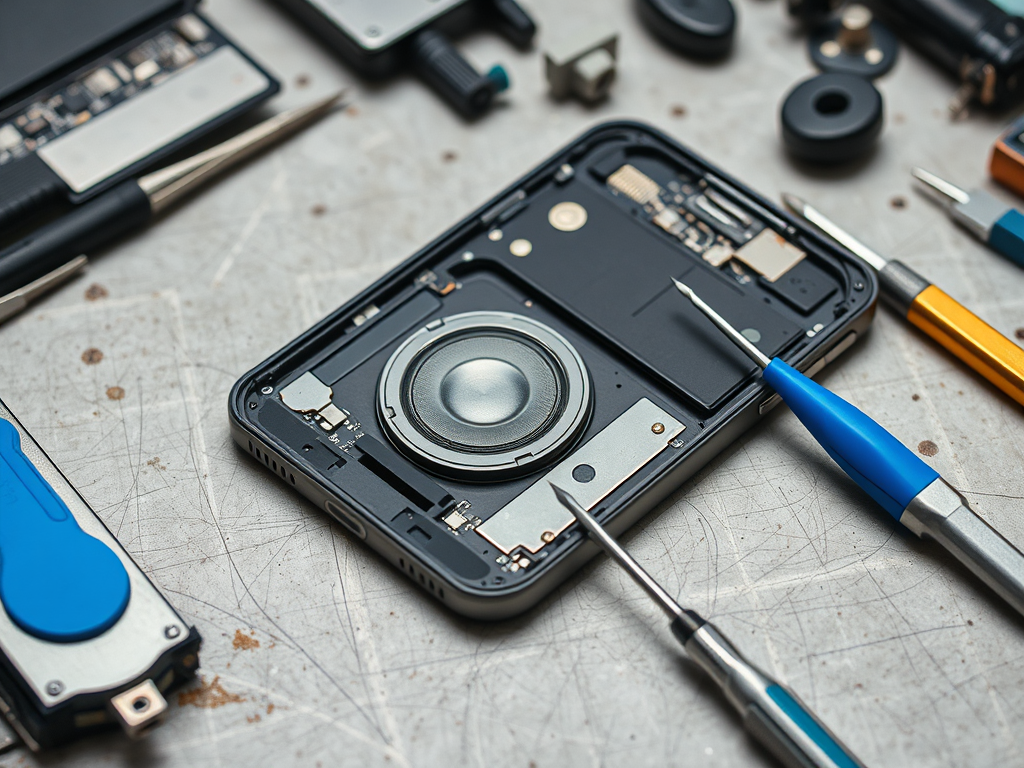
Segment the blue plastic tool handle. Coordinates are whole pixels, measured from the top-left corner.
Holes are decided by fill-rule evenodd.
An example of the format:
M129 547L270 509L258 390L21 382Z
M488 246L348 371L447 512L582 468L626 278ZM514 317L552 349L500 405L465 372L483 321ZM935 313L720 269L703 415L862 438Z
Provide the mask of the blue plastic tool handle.
M780 396L821 445L846 473L898 521L912 499L939 477L938 473L926 464L888 432L857 408L805 376L778 358L772 360L763 373L763 378Z
M852 758L840 744L836 742L809 712L787 691L775 683L766 689L766 693L779 707L796 727L810 738L822 751L836 768L859 768L859 764Z
M994 224L990 234L988 244L994 249L1020 266L1024 266L1024 214L1015 209L1010 209Z
M103 633L118 621L127 607L130 596L129 577L120 559L108 546L82 530L64 502L23 453L19 433L11 423L0 418L0 601L12 621L26 632L41 639L58 642L72 642L90 639Z

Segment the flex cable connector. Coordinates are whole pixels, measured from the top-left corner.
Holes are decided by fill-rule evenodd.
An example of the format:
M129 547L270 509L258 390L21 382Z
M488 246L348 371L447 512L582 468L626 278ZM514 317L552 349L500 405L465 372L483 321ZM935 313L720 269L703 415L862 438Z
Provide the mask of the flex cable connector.
M332 388L320 381L312 372L306 372L292 383L282 389L279 394L281 400L287 407L296 412L311 415L321 428L329 433L346 422L350 414L332 403Z

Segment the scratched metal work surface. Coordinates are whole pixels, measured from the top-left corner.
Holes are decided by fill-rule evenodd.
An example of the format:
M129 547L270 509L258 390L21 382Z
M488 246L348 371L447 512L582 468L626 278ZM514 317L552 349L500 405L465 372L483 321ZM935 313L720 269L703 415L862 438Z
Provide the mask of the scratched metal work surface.
M658 611L606 558L597 560L529 613L513 621L486 625L455 617L237 449L229 437L225 398L237 377L588 126L612 116L637 117L659 125L767 195L789 190L811 199L883 252L899 255L1012 337L1024 323L1024 273L970 240L909 188L909 168L918 163L966 186L983 182L986 151L1003 121L982 116L951 126L943 110L953 85L910 52L881 84L889 109L883 143L862 166L840 175L798 169L782 155L776 136L777 103L787 88L812 70L779 1L737 0L742 26L734 58L718 67L690 64L650 41L625 0L534 2L541 46L590 17L621 29L621 71L610 102L594 110L546 99L539 53L521 54L490 34L472 38L463 46L479 65L506 62L515 83L504 106L472 127L461 122L415 79L369 88L265 1L211 0L207 10L286 82L281 109L351 84L353 105L225 179L150 229L102 253L86 275L0 329L1 394L169 599L203 633L202 685L172 696L170 719L147 741L131 745L118 733L38 758L19 750L0 758L0 765L319 766L727 766L768 764L726 705L677 650ZM780 408L626 536L628 547L669 589L725 629L752 659L789 684L872 766L992 766L1024 763L1024 626L937 548L906 537L831 464L787 410ZM1024 413L882 309L871 334L824 378L829 386L873 414L964 491L973 505L1019 546L1024 545Z

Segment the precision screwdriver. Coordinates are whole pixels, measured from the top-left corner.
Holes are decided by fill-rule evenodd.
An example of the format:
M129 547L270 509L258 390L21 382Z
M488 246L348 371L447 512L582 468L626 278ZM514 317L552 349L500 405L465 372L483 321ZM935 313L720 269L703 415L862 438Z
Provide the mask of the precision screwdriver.
M830 732L790 689L774 680L746 659L717 628L694 611L680 606L571 495L554 484L550 484L559 502L571 512L599 546L629 574L669 616L673 634L693 660L709 674L741 716L745 728L788 768L863 768L863 764Z
M878 272L882 293L889 303L913 324L1020 404L1024 405L1024 350L971 312L947 294L900 261L886 259L856 239L807 203L794 195L782 194L783 203L794 213L807 220L863 260Z
M797 371L779 358L770 359L684 284L673 278L674 284L683 295L762 369L762 377L780 396L823 448L847 474L897 521L921 538L934 539L1024 616L1024 555L971 509L967 501L934 470L877 423L854 406Z
M82 254L143 226L156 214L257 151L297 131L328 112L343 97L340 92L329 97L274 116L208 150L136 179L128 179L105 193L85 203L0 252L0 308L6 308L6 314L0 311L0 321L46 290L55 286L65 273L60 268L76 259ZM31 284L35 291L20 290Z
M912 174L920 183L920 189L945 208L951 218L966 229L979 240L1020 266L1024 266L1024 214L981 189L966 191L920 168L912 168Z

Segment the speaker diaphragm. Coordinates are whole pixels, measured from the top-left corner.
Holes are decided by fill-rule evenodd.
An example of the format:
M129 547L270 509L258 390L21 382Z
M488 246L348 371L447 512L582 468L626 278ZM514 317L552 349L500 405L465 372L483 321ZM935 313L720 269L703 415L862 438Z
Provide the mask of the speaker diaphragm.
M519 315L501 312L475 312L456 315L434 322L410 336L393 354L382 371L378 392L378 407L381 423L391 440L408 455L440 473L461 479L480 480L520 476L538 469L576 441L589 419L591 404L590 380L582 358L564 337L543 324Z

